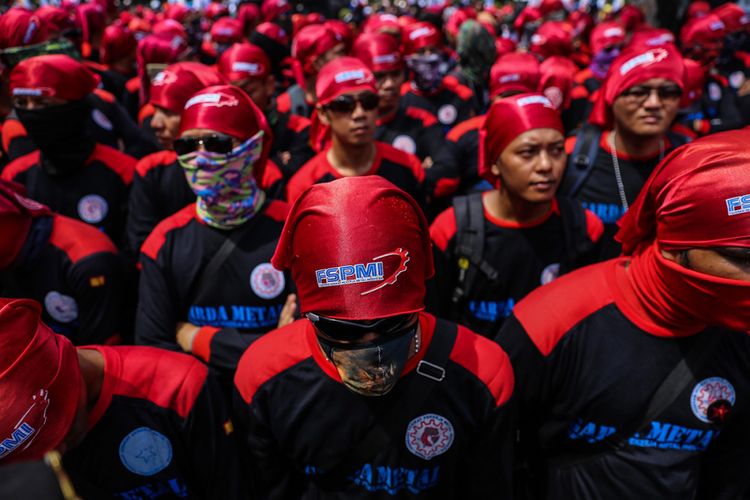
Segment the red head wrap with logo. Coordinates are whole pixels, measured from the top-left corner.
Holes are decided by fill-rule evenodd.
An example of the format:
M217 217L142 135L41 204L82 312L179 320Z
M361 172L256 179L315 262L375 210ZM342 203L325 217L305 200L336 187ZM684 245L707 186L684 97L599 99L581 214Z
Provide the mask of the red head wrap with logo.
M31 45L43 42L48 38L48 30L46 25L40 17L25 9L16 7L9 10L4 14L0 15L0 49Z
M369 67L374 72L385 72L403 70L405 65L397 40L393 37L389 35L381 33L372 33L359 36L353 46L351 55L359 59Z
M137 42L135 36L126 26L117 23L107 27L104 32L100 48L100 55L102 63L109 64L125 58L129 56L134 56L137 46Z
M100 80L98 76L81 63L66 55L57 54L37 56L24 60L12 69L10 77L10 89L12 95L26 95L55 97L71 101L83 99L96 88Z
M256 79L261 79L266 77L271 74L271 63L265 52L258 46L248 43L238 43L233 45L222 54L217 64L219 72L230 82L234 82L244 80L249 78Z
M150 103L173 113L182 113L185 104L192 95L205 88L210 86L226 84L225 80L217 71L210 67L196 62L180 62L169 66L155 76L151 82Z
M500 56L490 70L489 92L491 97L499 96L507 92L522 92L526 93L535 92L539 86L540 76L540 66L538 61L532 54L524 53L514 52Z
M613 22L604 22L593 28L590 37L590 46L592 54L596 54L606 48L623 44L625 40L625 31L619 23Z
M314 73L314 69L313 64L316 59L332 49L341 42L337 37L333 30L326 26L321 24L316 24L303 27L295 36L292 42L291 52L293 57L297 59L301 65L301 68L305 75L310 75Z
M443 50L443 40L441 32L437 28L431 24L426 22L418 22L408 26L403 32L402 37L403 50L405 55L411 55L424 48L431 48L439 50Z

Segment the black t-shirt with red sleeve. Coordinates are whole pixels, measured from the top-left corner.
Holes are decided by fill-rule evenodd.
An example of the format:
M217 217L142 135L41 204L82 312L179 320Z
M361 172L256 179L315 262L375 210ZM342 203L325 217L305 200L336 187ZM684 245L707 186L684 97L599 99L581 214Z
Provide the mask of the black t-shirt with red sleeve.
M446 76L438 89L432 92L424 92L418 89L410 82L405 82L401 89L401 98L404 106L424 109L436 116L446 134L453 127L477 114L479 104L471 89L462 84L453 76Z
M439 152L443 145L444 135L436 117L427 110L412 106L405 106L400 102L397 110L393 115L385 119L379 119L375 136L375 140L390 144L397 149L416 156L422 160L429 157L434 159Z

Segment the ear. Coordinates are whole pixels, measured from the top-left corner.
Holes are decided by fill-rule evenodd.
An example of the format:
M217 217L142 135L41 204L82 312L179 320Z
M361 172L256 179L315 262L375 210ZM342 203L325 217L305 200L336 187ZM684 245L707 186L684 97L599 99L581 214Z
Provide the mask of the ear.
M497 177L501 177L501 168L502 164L500 155L498 157L492 165L490 170L492 174Z
M318 118L321 123L326 126L330 126L330 120L328 116L328 112L326 111L321 107L317 107L316 110Z

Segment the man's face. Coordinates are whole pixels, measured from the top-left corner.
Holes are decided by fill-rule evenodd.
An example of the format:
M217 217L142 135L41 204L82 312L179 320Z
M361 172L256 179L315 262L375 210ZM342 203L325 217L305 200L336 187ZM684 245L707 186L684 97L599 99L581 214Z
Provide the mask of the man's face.
M37 110L65 104L69 102L67 100L52 96L29 96L19 95L12 98L13 107L26 110Z
M615 100L612 107L616 130L626 131L633 135L640 136L659 136L664 134L672 123L679 108L682 92L678 85L670 80L659 78L653 78L627 89L619 96Z
M273 76L269 76L265 78L248 78L243 80L232 82L233 85L238 87L245 91L251 99L260 109L264 111L268 108L275 89L275 81Z
M377 72L374 73L378 95L380 99L378 111L381 116L394 110L398 105L400 94L400 89L405 80L405 73L401 68L396 70Z
M342 143L350 145L364 145L373 142L376 128L378 96L369 91L342 94L318 111L320 120L331 127L332 135ZM354 106L352 110L344 109L350 107Z
M346 47L344 43L340 43L335 45L335 46L316 58L313 64L317 73L325 64L335 59L346 55Z
M154 105L155 111L151 121L151 126L158 140L163 147L168 150L173 149L173 142L178 136L181 120L181 114L175 113Z
M670 260L675 261L684 267L700 273L727 279L750 282L750 248L744 247L716 247L714 248L695 248L677 252L662 251L663 255Z

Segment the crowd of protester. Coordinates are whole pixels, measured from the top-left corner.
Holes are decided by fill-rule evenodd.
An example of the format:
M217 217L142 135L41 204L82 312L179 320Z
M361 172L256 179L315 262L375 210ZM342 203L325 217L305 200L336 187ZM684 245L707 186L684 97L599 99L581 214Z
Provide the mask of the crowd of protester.
M39 7L7 6L0 19L0 498L521 498L750 498L750 318L750 15L737 3L686 2L677 33L650 24L642 7L624 1L434 2L353 2L334 16L317 12L315 3L268 0L190 7L178 2L149 7L110 0L64 1Z

